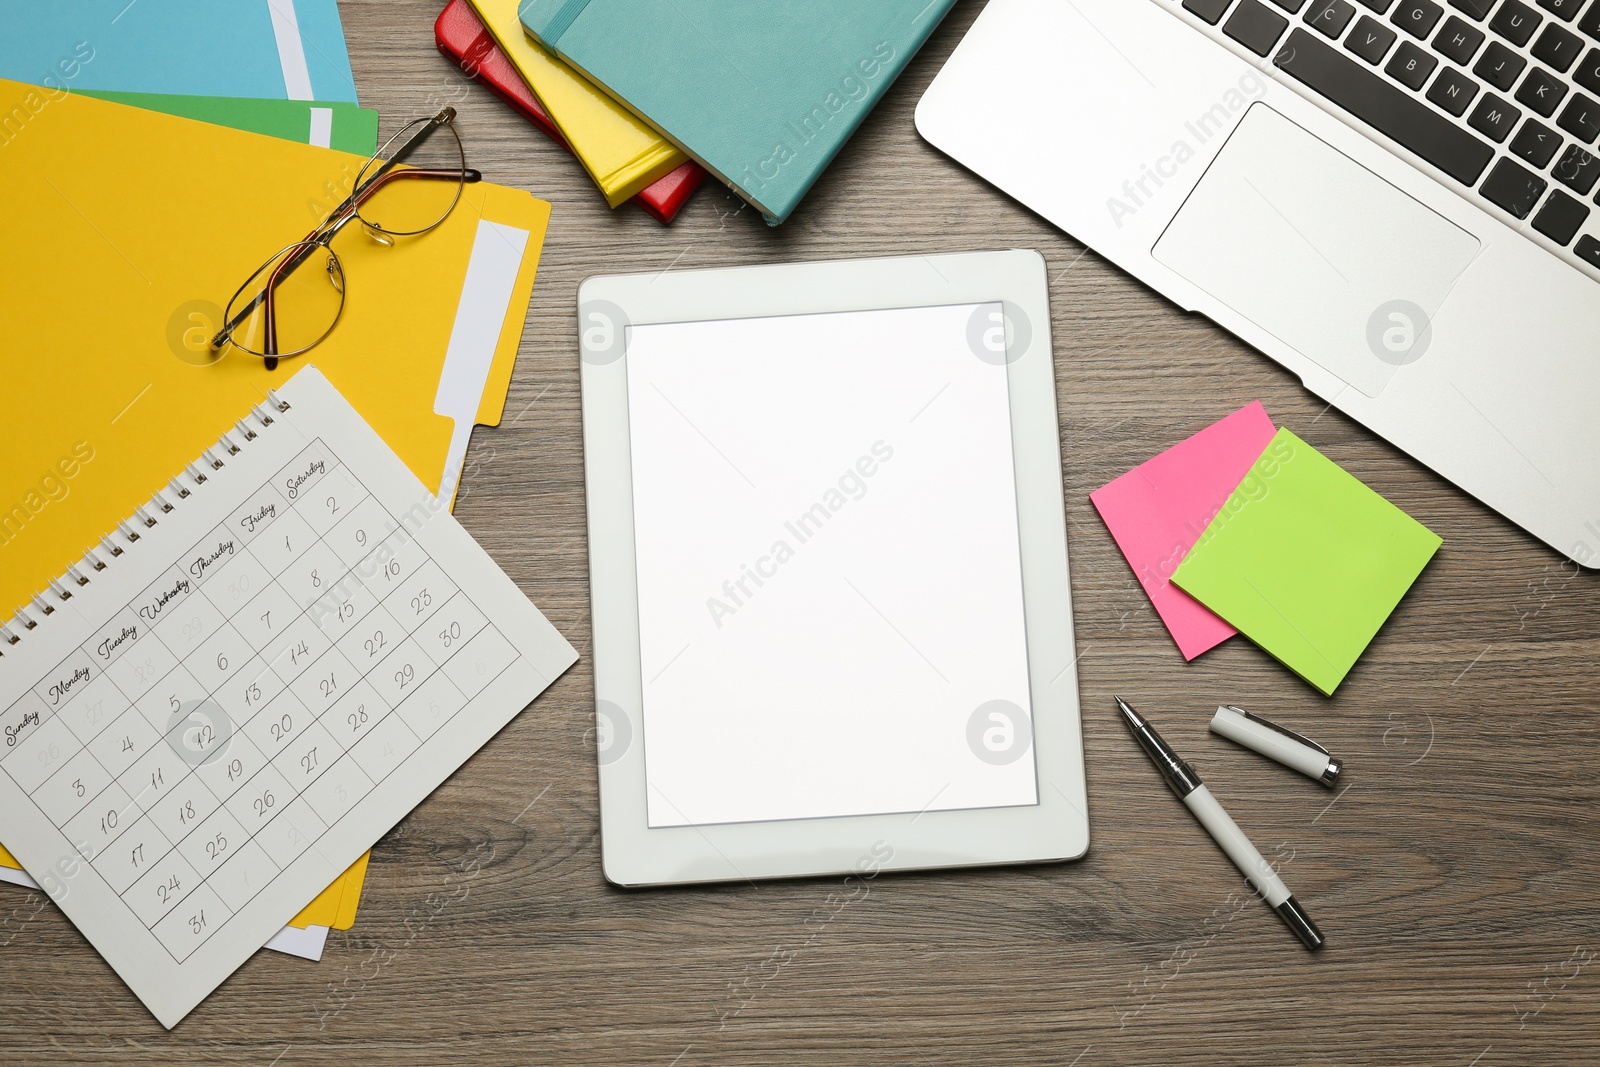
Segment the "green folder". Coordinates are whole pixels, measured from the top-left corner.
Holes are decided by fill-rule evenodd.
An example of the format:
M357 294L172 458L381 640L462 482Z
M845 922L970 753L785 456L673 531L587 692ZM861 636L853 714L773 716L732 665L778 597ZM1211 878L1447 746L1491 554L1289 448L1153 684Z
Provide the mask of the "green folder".
M1441 539L1289 431L1281 429L1173 575L1173 582L1330 697L1440 546Z
M83 95L298 142L316 144L367 157L376 152L379 113L350 103L230 97L197 96L81 89Z

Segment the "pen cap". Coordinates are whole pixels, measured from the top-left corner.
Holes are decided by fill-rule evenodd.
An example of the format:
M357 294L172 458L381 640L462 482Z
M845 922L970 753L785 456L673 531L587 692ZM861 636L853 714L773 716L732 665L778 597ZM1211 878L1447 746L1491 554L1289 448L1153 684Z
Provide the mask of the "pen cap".
M1334 785L1342 769L1341 764L1315 743L1231 705L1218 706L1209 727L1212 731L1285 765L1329 787Z

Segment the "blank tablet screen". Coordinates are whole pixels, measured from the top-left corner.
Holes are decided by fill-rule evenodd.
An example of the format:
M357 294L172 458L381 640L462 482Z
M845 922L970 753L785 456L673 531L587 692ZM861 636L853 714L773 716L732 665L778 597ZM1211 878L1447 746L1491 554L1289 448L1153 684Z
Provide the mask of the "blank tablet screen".
M634 326L626 344L649 826L660 827L1031 805L1037 803L1007 371L993 351L1001 304L992 303Z

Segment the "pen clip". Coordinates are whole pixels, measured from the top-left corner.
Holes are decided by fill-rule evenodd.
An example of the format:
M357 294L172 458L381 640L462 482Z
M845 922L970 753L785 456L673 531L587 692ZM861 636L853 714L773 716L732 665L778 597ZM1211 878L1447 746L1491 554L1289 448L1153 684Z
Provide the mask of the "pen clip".
M1318 743L1294 731L1254 713L1234 705L1223 705L1226 709L1239 713L1248 719L1306 745L1322 753L1331 757L1331 753L1324 747Z

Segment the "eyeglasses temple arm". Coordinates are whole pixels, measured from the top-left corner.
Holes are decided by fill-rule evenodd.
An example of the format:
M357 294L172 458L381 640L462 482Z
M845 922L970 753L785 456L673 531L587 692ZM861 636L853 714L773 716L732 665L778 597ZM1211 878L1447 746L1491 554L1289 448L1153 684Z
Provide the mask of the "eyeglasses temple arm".
M324 231L336 232L366 197L382 185L394 168L425 142L439 127L454 120L455 110L447 107L397 149L372 176L358 186L331 212L326 220L302 241L307 247L286 264L289 273L309 255L311 241L317 240ZM226 323L211 340L211 348L220 349L232 332L261 302L259 295ZM466 181L476 181L482 178L474 171L470 171Z
M440 127L453 121L455 110L447 107L391 154L372 176L352 191L350 195L330 214L330 220L360 202L363 193L388 175L417 149Z
M481 171L469 169L459 172L452 170L411 169L382 172L367 181L330 215L328 219L304 238L298 251L273 272L262 292L242 308L219 330L210 343L211 349L220 349L235 328L261 304L265 296L309 257L313 247L326 245L356 214L356 209L390 181L410 178L438 180L459 178L466 184L482 181ZM274 313L269 305L266 342L270 348L274 345L276 331Z

